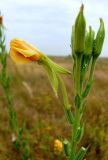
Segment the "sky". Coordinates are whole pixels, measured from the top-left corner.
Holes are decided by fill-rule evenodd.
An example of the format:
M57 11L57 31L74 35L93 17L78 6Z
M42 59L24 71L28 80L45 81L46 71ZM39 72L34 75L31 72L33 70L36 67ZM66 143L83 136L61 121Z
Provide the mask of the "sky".
M71 30L72 26L74 23L80 7L83 2L85 9L84 11L87 24L87 30L90 24L91 25L96 33L99 27L99 18L101 17L104 19L106 31L106 37L101 56L108 57L108 36L107 38L108 32L108 0L53 0L1 0L0 3L0 9L4 18L4 24L6 28L6 42L7 48L9 51L9 46L10 40L16 37L21 38L33 44L34 45L44 53L48 55L68 55L71 53L70 44Z

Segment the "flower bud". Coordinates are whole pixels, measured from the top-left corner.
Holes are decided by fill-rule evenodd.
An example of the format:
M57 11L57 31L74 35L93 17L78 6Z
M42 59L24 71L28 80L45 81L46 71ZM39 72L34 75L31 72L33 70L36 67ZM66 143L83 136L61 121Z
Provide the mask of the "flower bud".
M104 23L101 17L100 20L100 27L97 34L94 47L94 53L93 54L98 57L100 54L102 50L104 40L105 36L105 32Z
M63 145L61 141L57 139L54 141L54 152L56 155L60 155L63 150Z
M86 24L85 19L83 13L84 6L83 3L81 7L78 15L75 22L75 48L74 46L75 50L76 55L77 54L81 53L81 55L84 51L85 42L85 38Z
M85 47L84 54L87 55L91 55L92 53L93 48L94 36L94 30L93 32L91 25L89 28L89 32L86 33L85 42Z
M74 50L75 42L75 26L73 24L72 29L71 42L72 51L72 55L75 60L75 48Z

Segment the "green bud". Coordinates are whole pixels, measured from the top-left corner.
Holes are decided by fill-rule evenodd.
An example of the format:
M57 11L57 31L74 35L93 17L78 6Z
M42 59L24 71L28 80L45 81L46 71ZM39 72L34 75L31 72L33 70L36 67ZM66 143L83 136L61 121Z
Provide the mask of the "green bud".
M83 53L84 52L85 40L86 25L85 19L83 13L84 7L83 3L81 7L78 15L75 22L75 44L74 49L75 47L75 52L76 54Z
M104 23L102 19L100 17L100 27L97 34L94 47L94 53L93 54L98 57L100 54L101 53L104 40L105 36L105 32Z
M93 32L91 25L89 28L89 32L86 33L85 42L85 47L84 54L87 55L87 56L92 54L93 47L94 37L94 30Z
M75 26L73 24L72 29L71 42L72 51L72 55L75 60L75 47L74 49L75 43Z

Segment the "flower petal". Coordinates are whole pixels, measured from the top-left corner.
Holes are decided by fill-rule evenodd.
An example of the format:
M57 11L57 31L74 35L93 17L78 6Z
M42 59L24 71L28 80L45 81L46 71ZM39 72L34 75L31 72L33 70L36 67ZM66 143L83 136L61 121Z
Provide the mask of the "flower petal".
M37 54L36 51L34 51L26 50L14 47L12 47L12 48L21 54L25 57L30 57Z
M42 57L43 53L42 53L36 48L27 42L21 39L17 38L13 39L10 43L10 55L15 62L19 64L28 63L26 62L35 61L41 60L39 59Z
M23 64L27 63L31 61L30 59L26 58L18 52L15 50L11 48L10 51L10 56L15 63L19 64Z

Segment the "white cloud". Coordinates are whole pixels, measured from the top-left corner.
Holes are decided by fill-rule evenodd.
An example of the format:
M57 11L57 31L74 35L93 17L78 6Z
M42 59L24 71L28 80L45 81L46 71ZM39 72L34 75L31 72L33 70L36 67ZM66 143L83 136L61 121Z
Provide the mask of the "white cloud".
M43 49L46 53L57 53L55 54L61 53L65 54L65 53L69 54L70 50L70 38L71 26L74 22L76 16L79 10L79 8L82 2L84 3L85 7L85 15L87 22L87 27L90 23L93 27L96 32L99 26L99 17L103 17L104 21L105 21L106 31L106 36L108 33L108 22L107 20L108 14L107 10L108 2L107 0L98 1L98 2L94 0L87 1L89 0L3 0L0 4L0 9L4 15L4 22L7 28L8 28L7 35L7 43L9 43L10 39L15 36L20 36L35 44L39 45L39 47ZM103 55L107 54L108 47L107 42L108 44L108 39L106 38L104 47L103 51Z

